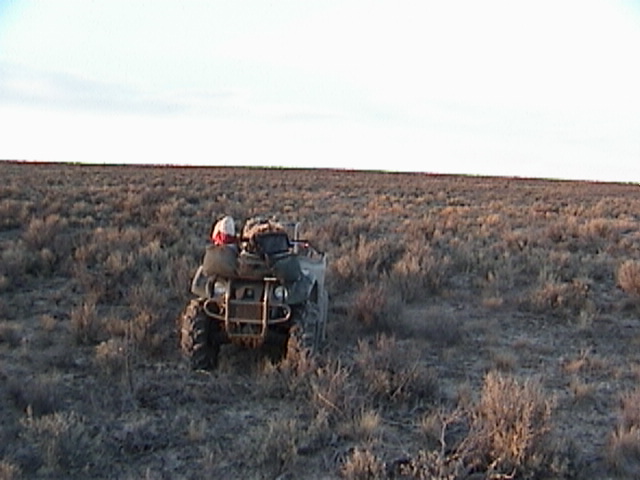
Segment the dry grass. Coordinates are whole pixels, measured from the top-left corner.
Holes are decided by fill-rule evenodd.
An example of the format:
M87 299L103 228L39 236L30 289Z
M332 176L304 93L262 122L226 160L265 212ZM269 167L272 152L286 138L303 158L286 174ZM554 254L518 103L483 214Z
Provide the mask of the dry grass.
M349 480L374 480L383 478L384 472L384 464L372 453L368 450L364 449L356 448L351 453L345 461L340 470L342 478Z
M490 475L521 475L527 472L544 472L549 466L551 452L548 440L552 428L551 417L553 403L538 381L527 379L522 381L512 376L492 371L486 375L479 401L470 413L470 432L459 448L463 459L471 471L486 472Z
M611 434L609 439L608 450L608 461L613 470L619 475L636 476L640 473L640 389L636 389L631 392L623 394L620 399L619 417L618 424Z
M33 417L51 414L57 411L62 407L63 401L59 387L58 381L54 379L28 378L13 377L8 379L7 384L7 392L12 400L15 407L19 410Z
M9 461L3 460L0 463L0 480L17 480L22 477L21 470L18 466Z
M623 291L637 298L640 298L640 262L635 260L626 260L619 266L617 273L617 278L618 284Z
M175 168L1 164L0 171L0 327L0 478L108 477L117 478L277 478L462 478L466 475L502 478L605 478L610 472L622 478L638 478L638 423L634 393L638 377L637 327L640 202L637 185L409 174L221 168ZM187 301L190 276L200 261L211 221L226 213L240 219L256 213L303 221L303 235L329 254L329 343L315 359L300 351L278 364L241 349L223 348L220 371L209 375L187 373L177 354L173 322ZM546 446L576 443L576 462L561 448L554 457ZM553 408L555 396L568 400Z
M366 330L372 332L391 332L401 319L403 310L403 305L399 297L388 285L378 285L370 284L364 286L356 294L349 309L349 317Z

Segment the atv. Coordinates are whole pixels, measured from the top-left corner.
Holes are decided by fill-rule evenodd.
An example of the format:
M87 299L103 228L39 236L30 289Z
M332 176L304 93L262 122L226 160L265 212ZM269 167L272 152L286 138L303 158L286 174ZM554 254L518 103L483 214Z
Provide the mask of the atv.
M195 297L189 303L179 319L180 348L194 370L210 370L217 366L221 345L234 344L252 348L269 346L279 359L287 356L294 349L312 353L318 350L325 339L328 304L328 295L325 289L326 255L298 236L299 223L280 224L272 220L247 221L237 244L231 245L208 245L203 260L192 279L190 291Z

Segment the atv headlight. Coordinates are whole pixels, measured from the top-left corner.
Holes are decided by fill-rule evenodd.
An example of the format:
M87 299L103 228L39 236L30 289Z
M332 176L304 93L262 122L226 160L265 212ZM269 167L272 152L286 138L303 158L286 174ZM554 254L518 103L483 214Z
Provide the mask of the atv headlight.
M213 289L213 293L212 291L214 297L220 297L224 296L227 292L227 287L226 282L225 282L218 280L214 283Z
M278 285L280 286L276 286L273 292L275 299L282 302L282 301L286 301L288 294L287 290L284 286Z

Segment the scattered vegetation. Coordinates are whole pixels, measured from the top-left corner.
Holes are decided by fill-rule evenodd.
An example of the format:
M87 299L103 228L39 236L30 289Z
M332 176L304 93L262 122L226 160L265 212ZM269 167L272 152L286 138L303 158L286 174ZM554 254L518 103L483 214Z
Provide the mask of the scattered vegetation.
M313 170L83 166L0 162L0 410L0 478L343 478L347 479L580 478L637 478L640 468L640 399L637 391L640 333L640 189L635 185L521 179ZM189 279L201 259L211 222L226 213L240 219L258 213L303 221L303 235L329 254L328 284L331 300L327 349L316 358L292 344L287 359L275 364L267 352L251 352L224 346L219 370L211 374L191 373L178 357L174 322L189 298Z

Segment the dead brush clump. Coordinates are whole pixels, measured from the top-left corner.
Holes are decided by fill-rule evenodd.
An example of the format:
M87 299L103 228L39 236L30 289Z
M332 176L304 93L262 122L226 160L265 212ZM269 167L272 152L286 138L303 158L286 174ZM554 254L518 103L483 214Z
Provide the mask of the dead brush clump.
M306 349L302 347L297 339L293 337L288 341L286 356L278 361L269 358L265 358L256 381L258 388L257 394L275 398L296 397L304 397L308 394L311 380L319 366L315 357ZM274 356L278 357L278 351Z
M128 341L122 338L111 338L102 342L95 347L95 353L94 360L97 367L109 376L117 375L125 371L127 365L130 360L131 348Z
M326 429L332 429L339 425L344 434L353 429L353 423L363 409L367 407L368 399L362 395L353 379L351 369L345 366L338 360L330 360L324 365L318 368L310 380L311 405L315 419L322 419Z
M463 320L449 313L443 313L425 318L421 326L421 329L426 339L433 345L443 349L453 347L462 343L468 338L468 333L465 327Z
M618 418L618 423L609 438L606 459L611 469L617 474L637 478L640 473L640 387L628 393L623 394L620 399Z
M28 203L24 201L8 198L0 200L0 231L15 229L21 227L28 216Z
M27 253L27 272L36 275L51 275L55 272L61 274L70 270L70 259L72 250L73 236L69 229L69 221L57 214L52 214L42 218L32 218L29 224L23 232L22 237Z
M83 417L73 412L57 412L39 417L27 417L23 422L23 436L29 444L35 446L42 464L46 476L67 476L74 472L84 471L86 475L91 468L99 470L99 466L103 464L109 445L105 442L100 429L92 428Z
M0 463L0 480L17 480L22 478L22 471L19 466L8 460L2 460Z
M385 463L380 459L367 448L356 448L351 451L349 455L344 461L340 468L340 476L346 480L372 480L385 478Z
M275 477L292 468L299 458L298 450L301 439L301 434L297 419L285 418L271 418L268 422L265 434L259 451L257 456L257 460L262 471L270 470L274 478Z
M20 286L24 280L27 270L29 262L29 256L25 245L23 241L17 241L13 242L9 242L3 246L0 256L0 273L2 277L6 278L5 282L4 290L10 290L14 287Z
M348 314L349 318L362 327L365 331L374 332L392 332L399 318L402 316L403 308L403 303L400 297L395 291L386 284L367 284L358 291L348 309Z
M315 230L310 237L321 246L324 245L333 245L339 247L361 236L370 236L372 232L372 223L366 219L356 218L346 222L343 215L338 216L334 215L315 226Z
M428 246L413 243L403 255L393 266L390 276L390 282L399 293L403 301L410 302L423 300L428 296L439 292L447 285L452 261L448 255L440 255Z
M591 243L601 240L612 242L616 241L614 237L617 233L612 220L605 218L593 218L578 226L578 233L582 236L586 237Z
M555 313L561 315L577 314L589 308L589 292L590 288L588 282L581 279L575 278L570 282L562 281L555 275L545 270L542 270L538 279L538 283L520 303L525 308L537 313Z
M543 390L539 381L528 379L522 381L512 376L492 371L486 375L479 401L471 411L469 419L470 431L458 449L471 471L485 472L490 475L527 475L537 472L542 473L549 467L552 461L549 443L552 426L551 415L554 402Z
M67 228L68 222L57 214L53 214L42 218L33 218L23 233L22 237L30 251L38 251L45 247L49 246L62 231Z
M89 299L78 306L73 308L70 314L70 324L73 337L78 344L83 345L92 345L98 343L104 335L104 326L100 316L98 314L95 300Z
M619 286L623 291L631 296L636 300L640 300L640 262L633 260L625 260L619 267L617 271L617 282Z
M161 288L152 275L147 272L142 281L132 287L128 293L130 314L129 327L131 339L140 350L150 355L155 355L163 352L163 347L169 343L169 338L174 332L168 327L171 323L172 311L169 304L171 297L167 295L165 289Z
M0 345L4 343L8 345L13 348L18 347L21 343L22 339L22 335L21 330L18 325L11 322L3 321L0 324ZM0 314L2 311L2 303L0 300Z
M366 397L381 405L410 401L429 401L434 399L438 390L435 375L429 370L425 370L421 363L420 355L416 350L400 344L394 337L380 334L373 341L359 340L355 360L356 370Z
M62 406L63 400L59 386L56 379L52 378L43 379L41 378L26 378L9 377L7 384L7 391L16 408L33 416L40 416L50 414L59 410Z
M331 291L344 291L366 283L377 283L386 277L391 271L403 252L403 247L398 242L386 237L370 239L364 236L360 236L355 241L355 246L333 259L329 265L329 280Z

